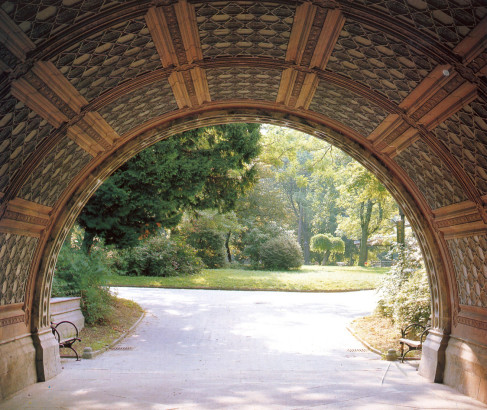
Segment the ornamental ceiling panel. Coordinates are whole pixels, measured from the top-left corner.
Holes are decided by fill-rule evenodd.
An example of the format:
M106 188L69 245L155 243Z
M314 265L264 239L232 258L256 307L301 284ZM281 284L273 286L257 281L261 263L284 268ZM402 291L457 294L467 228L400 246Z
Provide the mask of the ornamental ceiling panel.
M104 107L99 111L102 116L112 127L119 135L121 135L138 125L153 118L177 109L178 107L168 80L164 79L141 88L127 94Z
M398 39L356 22L346 21L327 65L327 70L339 73L353 79L386 96L393 102L400 103L406 96L410 94L435 66L435 62Z
M450 170L432 150L422 140L418 140L394 158L397 164L402 167L417 186L424 196L430 207L435 209L468 200L462 188L452 174Z
M321 80L318 85L313 99L310 106L310 109L325 115L330 118L341 122L365 136L371 133L382 121L389 113L380 107L373 104L368 100L350 91L328 82Z
M437 138L444 144L460 163L465 171L471 178L475 185L482 195L487 195L487 110L484 103L480 100L476 100L453 115L447 120L441 124L433 131Z
M218 57L241 56L270 57L280 59L285 58L288 43L296 7L292 5L266 2L248 2L230 2L226 4L213 2L196 4L195 8L200 39L204 58L212 59Z
M48 206L54 206L58 198L68 186L71 181L79 172L93 157L82 149L73 141L66 136L44 158L29 177L18 195L20 198Z
M210 69L206 70L207 80L212 101L232 99L249 99L275 101L279 88L282 71L274 69L248 68L234 68Z
M397 18L418 29L425 31L436 39L440 43L452 48L462 40L487 14L487 6L485 0L355 0L369 7L376 8L387 13L392 17Z
M162 67L160 59L144 19L140 18L122 23L100 32L74 45L51 60L54 64L68 79L79 92L88 100L98 97L101 93L116 86L121 82L135 77L145 72L152 71Z
M483 235L447 240L447 241L454 265L460 304L465 305L487 308L487 235Z
M11 67L15 67L20 61L5 47L3 43L0 43L0 74L9 69L5 66Z
M116 5L125 1L109 0L76 0L72 1L62 0L16 0L12 1L3 1L1 7L9 16L36 45L47 40L57 33L64 29L69 27L82 19L91 17L110 6Z
M0 192L4 191L6 187L11 181L15 173L25 162L28 157L36 148L51 132L53 128L50 124L12 96L9 94L0 101Z
M28 276L30 265L38 242L38 238L17 235L0 233L0 305L4 305L24 302L25 294L25 288Z

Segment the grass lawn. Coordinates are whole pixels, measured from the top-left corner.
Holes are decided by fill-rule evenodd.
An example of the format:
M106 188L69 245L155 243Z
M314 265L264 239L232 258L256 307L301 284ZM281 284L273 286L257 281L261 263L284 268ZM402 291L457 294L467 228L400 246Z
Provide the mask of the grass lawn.
M180 277L136 277L112 275L107 278L107 285L115 286L178 288L212 289L235 290L262 290L285 291L342 291L372 289L376 288L381 279L390 268L320 266L304 266L300 269L292 271L259 271L247 269L205 269L200 274Z
M95 351L100 349L110 344L128 330L139 318L144 310L136 303L129 300L118 298L113 298L113 310L105 323L87 326L81 330L80 334L81 342L77 342L73 346L81 356L83 351L84 347L90 347ZM67 349L62 349L61 354L69 354L74 353Z

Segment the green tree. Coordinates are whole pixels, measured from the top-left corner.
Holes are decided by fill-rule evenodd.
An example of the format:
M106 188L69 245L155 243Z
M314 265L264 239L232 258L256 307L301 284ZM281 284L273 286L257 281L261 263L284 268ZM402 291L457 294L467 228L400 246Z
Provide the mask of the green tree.
M326 234L316 234L311 239L311 250L315 252L322 252L324 255L322 260L321 265L325 265L327 262L332 248L332 244L331 237Z
M324 265L328 264L328 261L331 254L339 254L345 252L345 243L341 238L332 236L329 234L316 234L311 239L311 250L317 252L323 252L324 254L321 264Z
M192 130L159 142L143 151L126 163L98 189L83 210L78 221L85 230L84 249L89 252L95 236L104 238L107 245L112 244L120 248L133 247L139 239L157 231L160 227L169 228L176 226L180 221L184 210L207 209L214 208L221 212L227 212L235 207L237 199L255 183L256 175L253 162L259 153L260 126L255 124L229 124Z
M340 176L341 180L341 184L339 188L340 194L340 202L345 211L344 214L338 217L338 227L347 237L360 239L359 259L358 266L364 266L368 256L368 246L367 242L372 234L378 233L385 229L392 230L391 219L394 212L394 201L384 186L368 171L356 162L350 162L343 170Z

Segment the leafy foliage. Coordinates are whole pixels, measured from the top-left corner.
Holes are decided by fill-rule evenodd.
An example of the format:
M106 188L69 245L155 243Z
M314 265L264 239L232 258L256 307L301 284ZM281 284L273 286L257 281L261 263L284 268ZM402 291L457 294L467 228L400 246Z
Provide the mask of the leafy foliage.
M407 247L396 245L393 251L399 255L398 262L391 268L389 273L382 281L378 289L379 297L377 311L383 316L390 318L401 327L407 324L414 322L426 323L430 317L431 311L430 290L425 269L422 265L422 257L419 248L415 242L410 239Z
M229 124L192 130L159 142L141 152L125 164L100 187L84 208L79 218L79 223L85 228L85 249L91 248L93 237L103 237L107 244L112 244L119 248L135 246L140 238L156 232L160 227L169 228L174 227L180 222L184 209L205 209L214 208L222 212L227 212L235 207L237 199L252 186L256 178L256 172L252 164L253 159L259 154L259 124Z
M269 224L259 225L255 224L241 235L239 245L243 250L242 255L249 260L252 267L257 268L261 265L262 259L262 253L263 245L271 239L286 233L284 229L275 223L270 222Z
M88 255L78 247L72 247L68 240L66 241L59 254L54 277L52 291L52 296L81 296L81 308L87 324L91 324L104 321L107 316L110 312L110 301L111 297L107 288L103 286L103 277L110 272L110 264L106 257L106 253L101 249L95 249Z
M187 238L187 243L196 249L197 256L201 258L205 265L209 268L220 268L225 266L226 262L226 257L225 240L222 234L216 230L208 229L199 229L190 233Z
M179 239L169 239L162 235L158 235L141 242L138 246L128 249L119 252L118 263L118 268L121 274L132 276L159 276L166 277L171 276L188 275L198 273L203 267L203 262L197 255L196 250Z
M303 254L300 245L293 236L282 234L269 240L262 246L261 257L264 268L269 269L296 269L301 267L303 263Z

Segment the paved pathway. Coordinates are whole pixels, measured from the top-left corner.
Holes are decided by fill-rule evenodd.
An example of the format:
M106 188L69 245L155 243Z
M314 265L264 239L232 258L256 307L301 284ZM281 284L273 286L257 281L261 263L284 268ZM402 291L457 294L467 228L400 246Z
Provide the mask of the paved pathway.
M65 361L63 373L52 380L29 387L0 405L4 409L37 408L123 409L128 408L171 409L334 409L338 408L371 409L413 408L460 409L487 408L443 385L425 383L412 366L380 361L373 353L353 351L364 348L345 329L345 325L354 317L369 313L374 307L374 293L370 291L320 294L147 289L119 288L119 296L137 300L149 313L133 334L120 345L131 350L110 351L94 359L79 362Z

